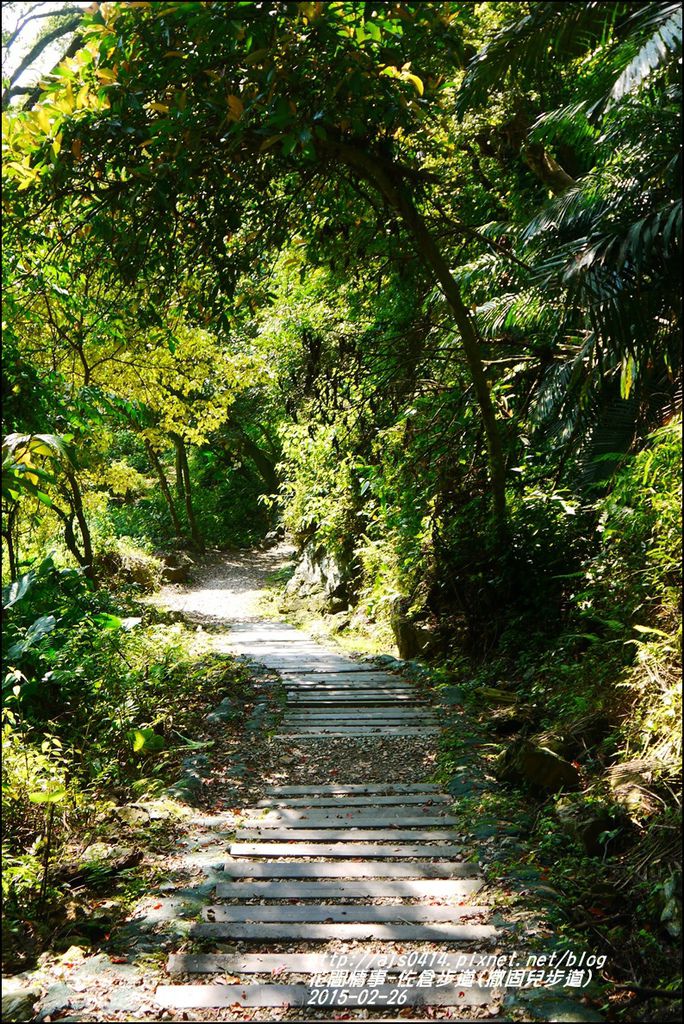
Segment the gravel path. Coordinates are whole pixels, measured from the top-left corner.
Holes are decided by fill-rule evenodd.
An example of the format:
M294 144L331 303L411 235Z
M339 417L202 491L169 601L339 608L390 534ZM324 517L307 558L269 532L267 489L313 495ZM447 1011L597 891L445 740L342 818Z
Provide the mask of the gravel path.
M194 619L217 625L233 622L258 621L260 617L256 609L271 574L286 566L295 554L294 548L286 544L282 544L264 551L245 551L225 552L199 563L193 573L193 581L186 586L166 586L155 596L154 603L176 611L180 611Z

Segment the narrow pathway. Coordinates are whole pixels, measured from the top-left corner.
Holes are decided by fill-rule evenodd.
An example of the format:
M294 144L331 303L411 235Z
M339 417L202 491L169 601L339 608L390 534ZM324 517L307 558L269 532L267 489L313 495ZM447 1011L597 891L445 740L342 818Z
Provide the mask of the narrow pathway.
M286 624L249 622L234 626L221 645L281 675L287 692L287 709L276 739L320 749L350 739L364 747L357 781L337 784L324 777L299 785L269 785L253 807L245 808L215 891L216 900L202 910L203 921L190 927L190 938L213 942L240 941L239 953L173 954L168 961L168 973L184 977L180 984L158 986L156 997L160 1007L179 1009L261 1007L487 1006L491 1014L497 1003L492 990L462 979L471 959L461 951L490 949L501 933L488 919L488 909L474 901L483 883L476 864L470 863L452 828L456 821L448 812L453 799L419 777L410 783L392 781L408 737L423 737L436 744L438 717L406 679L342 656ZM386 774L386 782L367 782L363 774L369 743ZM335 970L340 943L353 943L342 973ZM293 941L302 944L299 952L288 952ZM216 984L211 975L231 978ZM394 950L395 960L381 950Z

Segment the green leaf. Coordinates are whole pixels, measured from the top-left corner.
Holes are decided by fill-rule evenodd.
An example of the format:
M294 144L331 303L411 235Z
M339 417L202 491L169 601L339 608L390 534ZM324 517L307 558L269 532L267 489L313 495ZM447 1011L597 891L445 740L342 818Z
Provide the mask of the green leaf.
M57 621L54 615L48 615L41 617L34 621L28 629L24 638L16 643L8 650L7 655L9 658L13 658L26 652L38 643L41 639L55 628Z
M35 573L29 572L4 588L3 586L2 595L3 608L8 608L12 606L26 595L35 580Z
M117 616L105 612L99 613L93 617L93 621L106 630L114 630L123 628L123 620Z
M651 634L663 637L663 638L670 639L669 634L657 628L638 624L633 626L634 630L643 634Z
M132 744L134 752L139 753L146 753L159 751L164 748L165 742L163 737L154 732L153 728L131 729L126 735L129 740Z
M63 801L68 794L64 786L59 786L51 789L36 791L29 793L29 802L36 804L53 804Z

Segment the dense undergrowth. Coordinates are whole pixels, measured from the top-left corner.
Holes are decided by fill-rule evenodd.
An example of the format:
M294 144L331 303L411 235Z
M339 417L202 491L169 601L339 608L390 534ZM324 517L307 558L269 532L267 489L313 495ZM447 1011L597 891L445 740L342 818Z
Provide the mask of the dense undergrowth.
M212 653L206 635L141 602L135 590L93 590L78 570L57 567L49 557L5 590L4 654L6 667L2 729L3 917L4 951L9 963L20 963L65 930L69 933L68 912L76 891L82 901L89 889L100 892L120 830L115 808L159 803L159 818L174 818L174 803L166 788L181 774L182 760L213 743L196 739L206 713L227 696L239 707L250 697L249 676L232 659ZM83 868L73 879L63 865L75 862ZM132 883L125 864L121 875L124 885ZM154 839L140 831L135 844Z
M599 942L610 957L609 979L676 991L682 984L674 956L681 933L681 795L679 784L681 757L681 625L679 599L681 584L681 424L676 420L650 437L645 447L619 470L610 493L587 510L599 524L598 542L563 583L561 614L551 623L544 613L512 618L487 658L445 659L462 684L467 704L479 717L498 755L523 731L575 763L579 770L578 792L544 795L543 779L519 777L517 789L536 799L536 813L530 835L531 862L543 867L547 880L562 894L554 917L559 925L570 920ZM499 790L489 808L505 816L508 797ZM443 748L444 765L450 764L449 741Z

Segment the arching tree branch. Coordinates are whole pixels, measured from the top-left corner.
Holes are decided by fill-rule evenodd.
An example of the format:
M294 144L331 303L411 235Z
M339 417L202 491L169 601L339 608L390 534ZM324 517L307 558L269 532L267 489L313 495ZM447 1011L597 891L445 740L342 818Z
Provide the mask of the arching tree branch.
M25 94L27 90L23 87L16 88L15 84L23 72L27 70L53 42L74 31L78 28L81 22L80 14L60 25L37 41L22 60L12 75L7 89L3 92L2 103L2 109L6 109L14 96ZM60 64L64 57L70 55L71 45L67 54L60 58Z

